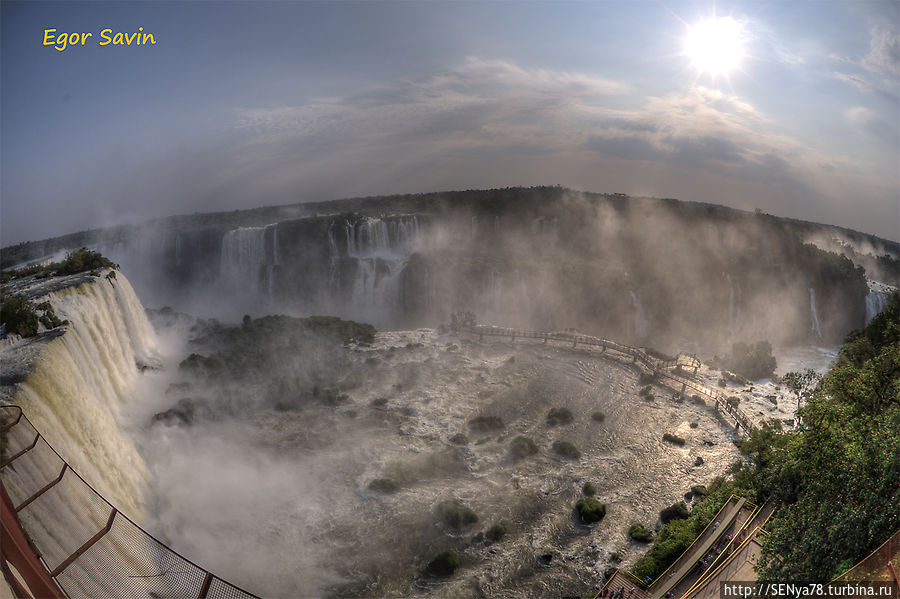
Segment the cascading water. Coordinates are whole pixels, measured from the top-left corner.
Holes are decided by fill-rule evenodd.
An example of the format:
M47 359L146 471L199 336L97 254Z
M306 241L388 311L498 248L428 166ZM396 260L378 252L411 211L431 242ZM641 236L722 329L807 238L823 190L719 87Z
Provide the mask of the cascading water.
M248 301L256 301L262 298L271 299L275 292L276 274L279 263L279 248L277 230L277 224L272 224L262 227L243 227L229 231L223 234L220 255L220 280L225 290L234 297ZM266 240L268 235L271 240L271 248L267 248Z
M740 316L740 309L741 289L739 284L736 286L729 273L725 275L729 286L728 330L730 335L735 335L739 326Z
M408 262L413 246L418 235L418 222L415 216L388 220L373 218L366 218L354 224L347 224L345 228L347 243L347 255L356 261L356 270L351 293L351 303L353 308L364 314L373 314L386 308L395 308L399 294L399 275Z
M265 227L242 227L225 233L222 239L222 245L220 257L220 277L228 288L236 290L255 288L260 275L260 270L265 264Z
M887 285L879 283L873 281L869 281L869 291L866 297L866 307L865 324L868 325L886 306L889 300L891 292L893 288Z
M814 287L809 289L811 319L811 332L815 332L818 338L821 340L822 336L819 319L816 306L816 296Z
M156 340L155 335L130 284L120 272L115 279L97 278L49 294L49 300L58 316L69 321L64 334L47 343L33 369L16 393L15 400L45 437L75 469L124 512L135 517L141 517L147 469L131 440L120 427L122 406L126 404L138 377L140 366L155 363Z
M633 291L629 291L635 311L634 320L634 334L637 339L642 339L647 337L649 333L650 325L649 321L647 319L642 306L637 296Z

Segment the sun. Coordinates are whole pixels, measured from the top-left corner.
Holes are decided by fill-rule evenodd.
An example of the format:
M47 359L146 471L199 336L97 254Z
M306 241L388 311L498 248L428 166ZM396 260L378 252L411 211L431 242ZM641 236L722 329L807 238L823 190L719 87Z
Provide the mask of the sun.
M714 76L726 76L732 71L740 66L741 61L746 55L744 47L746 35L743 25L732 17L713 17L689 26L684 41L684 53L700 73Z

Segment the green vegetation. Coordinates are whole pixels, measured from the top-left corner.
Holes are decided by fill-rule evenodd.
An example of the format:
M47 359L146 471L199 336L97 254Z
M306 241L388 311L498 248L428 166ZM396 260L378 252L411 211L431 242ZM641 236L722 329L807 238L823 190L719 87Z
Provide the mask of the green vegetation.
M726 367L748 379L755 380L771 377L776 367L776 361L772 353L771 344L767 341L759 341L754 345L739 343L733 344L731 353L726 359Z
M468 437L463 433L460 432L455 434L450 438L450 442L456 445L468 445L469 441Z
M531 438L523 436L517 436L510 442L510 453L514 460L519 460L535 454L538 452L538 448Z
M657 382L657 375L653 373L649 373L641 372L638 378L638 383L641 385L649 385Z
M666 524L674 520L681 519L685 519L689 517L689 512L684 501L680 501L660 511L659 516L662 523Z
M651 549L635 563L630 572L640 579L648 582L655 579L679 557L711 521L714 516L725 503L732 494L741 492L733 483L719 477L709 486L709 494L688 513L685 504L681 502L667 508L659 514L665 524L655 537ZM662 515L668 511L678 519L667 519Z
M828 580L869 554L900 526L900 430L900 294L894 292L887 307L863 331L849 335L832 369L811 392L805 405L800 408L801 430L784 432L776 422L755 432L741 449L752 458L753 468L738 472L736 479L745 478L753 484L760 500L771 496L783 505L771 521L763 545L760 577L765 581Z
M3 298L0 317L8 332L18 334L24 337L29 337L37 334L39 323L39 319L28 298L20 294L15 294Z
M682 438L676 435L668 433L664 433L662 438L665 441L681 446L685 445L686 441Z
M645 528L641 523L634 523L629 527L628 534L634 540L645 543L651 542L652 537L652 533Z
M458 500L455 499L443 501L437 505L435 510L439 520L451 529L458 530L466 527L478 522L479 518L475 512Z
M601 423L605 421L605 416L604 412L594 411L591 416L592 420L596 422Z
M760 538L763 544L759 572L761 581L828 581L865 557L900 527L900 513L895 509L900 499L900 294L894 294L887 308L863 331L849 335L832 370L811 389L817 377L799 375L794 384L784 381L792 390L807 389L809 401L798 411L802 423L798 430L783 431L779 421L773 421L753 432L740 449L750 460L749 468L740 460L730 467L731 479L718 478L707 488L691 487L692 494L705 496L688 515L683 503L669 507L659 514L665 523L649 552L634 565L631 572L643 580L654 580L690 545L732 493L746 497L760 505L770 498L782 505L767 526L768 534Z
M397 492L400 488L396 482L390 479L384 478L379 478L371 481L368 485L368 489L378 493L387 494L392 494Z
M639 392L639 396L648 401L654 400L654 396L651 390L651 386L646 384Z
M507 529L505 525L501 522L502 523L496 523L493 525L486 531L485 536L489 541L494 542L498 542L507 534Z
M601 521L605 515L606 511L606 505L591 497L586 497L578 500L575 505L575 509L583 523L588 524L595 523Z
M709 494L707 487L703 485L693 485L690 490L693 495L705 497Z
M589 497L597 494L597 489L595 485L591 482L587 480L582 487L582 494Z
M437 555L425 568L425 574L434 577L449 577L460 567L461 563L459 556L454 550L445 550Z
M39 324L49 329L68 324L68 321L62 321L56 315L50 303L46 301L35 306L27 297L21 294L13 294L3 297L0 303L0 320L5 326L8 332L17 334L23 337L28 337L36 335L39 329Z
M553 426L569 424L573 421L573 417L572 413L568 408L562 407L554 407L548 412L546 419L547 426Z
M553 451L562 457L575 460L580 459L581 455L580 452L575 445L567 441L555 441L552 446Z
M503 421L499 416L487 415L481 415L469 420L469 425L472 430L478 432L487 432L501 430L505 427Z
M54 262L46 264L40 264L20 269L9 269L3 270L0 282L5 283L11 280L33 275L37 278L45 278L56 275L69 275L89 271L94 273L104 268L111 268L118 271L119 266L97 252L82 248L68 254L65 259L60 262ZM115 275L111 272L106 278L114 279Z

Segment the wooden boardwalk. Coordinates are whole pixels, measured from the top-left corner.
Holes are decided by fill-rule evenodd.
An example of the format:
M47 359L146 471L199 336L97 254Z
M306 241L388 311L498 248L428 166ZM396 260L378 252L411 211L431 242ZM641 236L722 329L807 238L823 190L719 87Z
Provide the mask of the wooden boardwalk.
M682 354L673 359L664 360L653 356L643 349L628 346L607 339L570 332L550 332L526 330L484 325L458 327L454 332L476 336L481 342L486 337L508 338L514 343L517 339L538 341L544 343L564 344L576 349L579 345L589 348L599 348L599 354L627 361L657 377L657 383L665 386L683 395L696 395L707 401L712 402L716 409L730 417L735 423L736 428L749 435L754 428L753 423L739 407L729 402L727 396L719 390L710 388L690 378L695 374L701 363L696 357Z

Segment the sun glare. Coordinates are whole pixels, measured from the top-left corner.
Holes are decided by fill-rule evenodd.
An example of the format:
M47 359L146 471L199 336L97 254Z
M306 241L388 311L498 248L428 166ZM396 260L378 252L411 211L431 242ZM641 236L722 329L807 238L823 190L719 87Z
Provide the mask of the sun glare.
M741 59L745 56L744 45L745 32L741 23L730 17L714 17L699 22L689 27L684 42L684 53L691 61L694 67L701 73L717 76L726 76L740 65Z

